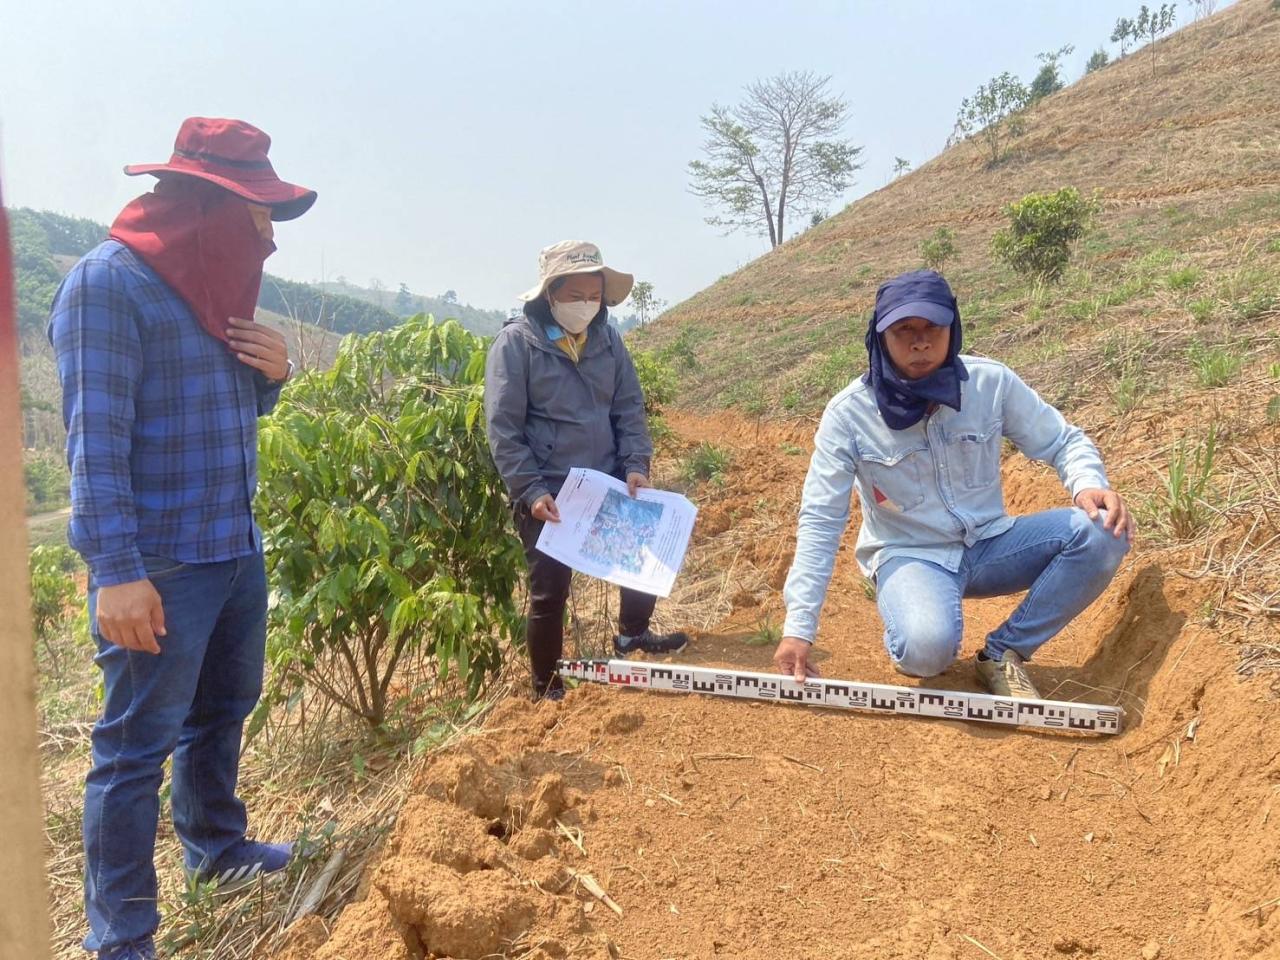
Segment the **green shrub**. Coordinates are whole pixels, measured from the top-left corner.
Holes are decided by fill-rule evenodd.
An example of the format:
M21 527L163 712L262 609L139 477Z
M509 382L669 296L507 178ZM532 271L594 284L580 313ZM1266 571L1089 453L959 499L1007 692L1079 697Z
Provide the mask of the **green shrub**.
M59 509L69 504L70 488L70 475L65 463L61 457L47 452L30 452L24 456L23 466L27 500L26 507L28 514Z
M1280 253L1280 237L1276 237L1269 241L1266 247L1267 253Z
M669 437L670 432L661 412L676 397L676 376L674 370L657 353L650 351L633 351L632 357L644 397L645 411L651 435L655 441Z
M686 326L680 332L670 343L658 352L658 356L661 360L677 365L686 372L698 369L699 364L694 350L696 339L693 328Z
M1059 280L1069 262L1073 245L1088 232L1099 209L1098 201L1082 197L1075 187L1066 187L1052 193L1031 194L1005 207L1010 226L998 231L992 241L993 254L1018 274L1034 281L1053 282Z
M454 670L472 697L501 666L503 641L517 638L522 620L516 598L524 563L520 542L512 535L506 497L487 450L483 413L484 342L453 321L440 324L420 315L389 331L345 339L332 369L305 373L289 384L261 431L259 517L263 527L273 591L270 657L274 669L298 683L304 682L375 727L387 717L392 680L404 662L417 659L446 679Z
M684 462L682 473L684 479L689 482L710 481L714 483L722 483L731 459L727 451L708 442L701 442Z
M1109 56L1105 48L1100 47L1092 53L1087 62L1086 67L1086 74L1094 72L1108 65L1109 61Z
M1188 357L1193 367L1197 381L1201 387L1209 388L1220 387L1231 381L1238 373L1242 364L1242 357L1227 346L1208 346L1194 341L1188 349Z
M921 257L926 267L939 272L943 271L947 262L956 257L955 233L949 228L944 226L938 228L931 236L922 241L920 248Z
M74 615L76 603L80 595L73 573L80 565L78 557L72 549L64 545L42 545L32 549L29 559L32 622L35 636L44 646L49 656L54 673L59 669L56 641Z

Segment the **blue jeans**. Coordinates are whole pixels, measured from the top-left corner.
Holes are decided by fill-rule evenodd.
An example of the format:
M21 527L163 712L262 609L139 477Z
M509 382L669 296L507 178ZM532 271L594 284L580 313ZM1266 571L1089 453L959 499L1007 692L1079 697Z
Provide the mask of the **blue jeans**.
M884 644L895 665L906 674L927 678L943 672L959 656L963 631L962 598L1001 596L1027 590L1028 594L1005 622L987 636L985 648L988 655L998 659L1005 650L1013 650L1026 660L1104 592L1128 550L1128 539L1103 528L1104 511L1092 522L1083 510L1067 507L1019 517L1007 532L977 543L965 551L959 570L954 573L932 562L910 558L893 558L882 565L877 574L877 603L885 627Z
M236 793L242 725L260 697L264 662L267 591L263 556L259 554L219 563L186 564L144 555L147 574L162 598L167 636L157 638L162 651L158 656L114 646L94 631L105 687L103 712L92 733L92 768L87 778L84 810L85 896L90 932L83 945L90 950L112 947L152 935L158 927L157 882L153 860L164 761L172 754L171 812L189 870L210 866L246 833L246 812ZM89 600L90 622L96 625L97 590L91 585Z

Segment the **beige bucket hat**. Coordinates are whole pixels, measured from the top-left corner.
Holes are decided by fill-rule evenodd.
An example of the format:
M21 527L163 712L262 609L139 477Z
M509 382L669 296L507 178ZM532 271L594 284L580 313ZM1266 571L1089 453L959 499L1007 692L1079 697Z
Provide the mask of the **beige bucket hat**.
M599 248L594 244L582 241L563 241L544 248L539 255L539 269L540 279L537 285L519 296L522 301L532 301L541 297L551 281L557 278L576 274L599 273L604 276L604 300L606 306L613 307L623 302L631 291L634 281L634 275L615 270L605 265Z

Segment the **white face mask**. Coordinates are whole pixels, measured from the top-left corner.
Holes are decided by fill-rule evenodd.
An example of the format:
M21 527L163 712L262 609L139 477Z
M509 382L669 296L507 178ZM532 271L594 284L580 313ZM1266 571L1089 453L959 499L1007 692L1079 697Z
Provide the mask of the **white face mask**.
M564 330L575 335L582 333L589 325L601 308L600 301L565 302L561 303L552 301L551 310L554 319Z

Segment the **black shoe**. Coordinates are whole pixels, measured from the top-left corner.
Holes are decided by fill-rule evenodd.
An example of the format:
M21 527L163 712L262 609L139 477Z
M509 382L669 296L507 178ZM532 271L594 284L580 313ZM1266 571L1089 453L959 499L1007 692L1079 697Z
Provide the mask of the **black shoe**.
M629 637L621 635L615 636L613 642L615 652L620 656L624 656L641 651L652 654L672 654L681 652L688 644L689 638L686 633L678 631L667 634L659 634L647 629L638 637Z
M535 685L532 699L536 702L544 700L555 702L563 700L566 692L561 678L557 676L546 686L540 689Z

